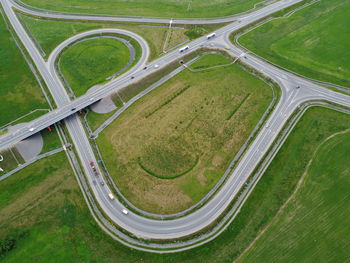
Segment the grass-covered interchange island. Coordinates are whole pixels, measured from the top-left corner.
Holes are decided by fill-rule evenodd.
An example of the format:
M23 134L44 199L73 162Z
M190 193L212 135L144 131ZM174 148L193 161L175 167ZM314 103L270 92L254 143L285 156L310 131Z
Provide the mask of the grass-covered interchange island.
M99 38L87 39L72 46L65 50L61 56L59 66L60 70L76 96L84 95L89 88L96 84L102 83L108 81L105 79L120 71L127 65L128 65L130 54L129 50L126 45L117 39L116 40L111 36L108 38Z
M350 119L349 115L318 107L308 110L294 129L235 220L222 235L210 243L191 251L167 255L157 255L131 250L117 243L102 232L92 218L81 194L72 171L65 165L67 161L64 153L41 160L0 183L0 244L10 244L10 249L1 251L1 262L57 262L58 258L68 262L90 262L94 261L103 262L137 262L141 260L148 263L179 262L219 262L234 262L250 244L254 245L240 260L248 263L250 259L262 262L267 257L278 262L290 262L294 260L298 262L314 262L326 259L343 262L347 259L345 253L349 247L349 231L345 211L350 210L347 196L349 185L349 137ZM256 243L252 243L261 231L265 231ZM302 235L294 235L295 231L302 231ZM266 242L273 242L274 246L266 246ZM293 244L293 250L289 249L288 244ZM326 168L327 163L333 164ZM304 214L305 209L310 209Z
M119 15L124 16L149 16L153 17L194 18L200 17L204 18L211 17L217 17L233 15L253 8L255 3L256 4L262 1L260 0L209 0L191 1L183 0L179 1L165 0L138 0L134 1L112 0L92 0L88 1L80 0L58 0L54 1L46 0L22 0L22 2L30 6L55 11L60 11L78 13Z
M348 17L350 10L350 2L342 0L329 0L325 1L316 1L312 4L286 17L282 17L263 24L244 34L237 41L249 50L278 65L307 77L349 87L350 85L350 50L348 46L350 38L350 23Z
M97 140L101 153L109 172L119 188L129 201L138 207L156 213L169 213L178 212L193 205L205 196L219 180L229 165L231 161L260 119L272 100L273 94L272 88L266 83L245 71L239 65L234 64L224 67L196 72L185 70L141 99L128 109L100 134ZM208 54L197 61L191 67L201 69L205 66L201 60L207 63L207 68L218 63L228 64L230 60L219 55Z

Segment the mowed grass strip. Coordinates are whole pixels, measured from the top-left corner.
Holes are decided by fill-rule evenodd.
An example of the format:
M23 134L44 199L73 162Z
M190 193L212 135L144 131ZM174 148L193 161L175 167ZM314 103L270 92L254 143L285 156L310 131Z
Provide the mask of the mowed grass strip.
M320 146L309 161L309 165L303 172L303 178L297 191L279 214L273 220L271 224L242 258L239 262L345 262L349 259L350 241L350 228L347 220L350 209L350 197L349 193L350 185L350 129L344 134L339 134L322 142Z
M0 16L0 36L1 34L0 43L0 98L1 102L0 107L1 116L0 121L0 127L26 114L35 109L48 108L48 106L40 88L34 76L24 58L7 28L2 16ZM43 115L45 112L41 112Z
M228 16L253 8L254 4L260 2L260 0L212 0L190 1L153 0L144 0L128 1L126 2L122 0L92 0L88 1L80 0L58 0L54 1L46 0L24 0L23 2L34 7L50 10L78 13L99 14L104 14L128 16L174 17L181 18L213 17Z
M248 49L276 64L308 77L349 87L350 85L350 49L347 47L350 40L350 20L347 18L350 11L350 2L341 0L329 0L327 1L319 1L295 13L287 18L281 18L269 22L260 26L244 35L239 38L239 42Z
M255 126L272 99L272 90L267 84L248 73L235 64L227 67L195 73L184 71L138 101L126 111L99 135L97 141L110 174L124 195L133 203L140 208L157 213L171 213L181 211L199 201L216 183L221 177L231 161ZM190 171L179 177L168 180L158 178L153 175L171 176L181 174L192 166L198 156L200 161ZM226 120L233 107L238 106L247 93L252 94L230 120ZM142 166L153 173L152 176L139 166L138 157L142 162Z
M130 54L129 50L125 44L118 40L113 38L96 38L85 40L67 48L62 54L60 61L60 69L76 96L80 96L86 93L86 91L94 85L105 82L107 78L120 70L127 65L130 58Z

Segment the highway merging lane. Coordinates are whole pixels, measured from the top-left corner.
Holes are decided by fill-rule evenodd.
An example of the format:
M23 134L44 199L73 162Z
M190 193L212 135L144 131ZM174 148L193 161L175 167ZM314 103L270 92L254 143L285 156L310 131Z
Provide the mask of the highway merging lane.
M43 60L35 46L17 19L11 7L13 2L1 0L5 12L13 27L27 49L51 91L58 107L57 109L32 122L28 126L13 133L0 137L0 148L8 146L31 135L29 128L36 127L35 132L64 118L70 134L97 202L103 211L111 220L124 229L138 237L149 239L167 239L180 238L197 232L208 226L220 216L233 200L271 145L292 113L303 103L312 100L325 100L350 107L350 100L348 96L325 89L301 78L277 68L260 59L248 54L241 56L243 51L231 44L229 40L229 34L234 31L277 11L296 3L301 0L283 0L275 3L241 17L239 21L230 24L216 31L216 37L210 43L215 47L220 48L230 46L230 53L236 57L240 56L243 62L270 77L280 85L282 90L281 99L264 127L249 147L227 181L213 198L202 207L190 214L177 219L162 221L146 218L131 212L127 215L122 214L123 205L116 200L111 200L107 197L110 190L107 185L102 186L94 175L89 165L89 161L97 162L83 128L77 116L73 112L86 107L97 100L122 88L134 81L139 80L158 69L154 65L165 66L184 55L174 51L149 64L146 70L142 69L146 60L142 61L125 75L108 83L98 90L83 96L71 102L55 71L54 66L55 59L64 46L74 41L74 37L66 41L56 48L47 63ZM195 239L184 243L156 244L151 242L143 247L154 248L159 247L185 249L196 246L207 241ZM190 50L194 50L207 45L208 41L204 36L190 43ZM148 47L142 39L138 39L144 51L147 58ZM122 237L132 244L140 244L137 239ZM98 29L90 33L103 32ZM131 74L135 79L130 79ZM226 222L220 222L223 226ZM77 39L84 36L80 35Z

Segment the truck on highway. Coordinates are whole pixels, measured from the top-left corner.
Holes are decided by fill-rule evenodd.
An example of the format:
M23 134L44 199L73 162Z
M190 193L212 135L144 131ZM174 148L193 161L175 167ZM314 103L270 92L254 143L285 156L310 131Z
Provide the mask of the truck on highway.
M114 195L111 193L109 193L108 196L111 200L114 200Z
M207 34L207 38L208 40L215 37L216 35L215 31L214 33L212 33L208 35Z
M181 53L189 49L189 48L188 44L187 46L180 48L179 51Z

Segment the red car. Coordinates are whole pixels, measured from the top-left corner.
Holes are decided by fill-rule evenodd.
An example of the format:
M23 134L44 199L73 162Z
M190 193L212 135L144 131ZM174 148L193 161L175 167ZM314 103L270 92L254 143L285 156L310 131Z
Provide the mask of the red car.
M92 169L96 176L98 176L99 175L93 161L91 161L89 162Z

